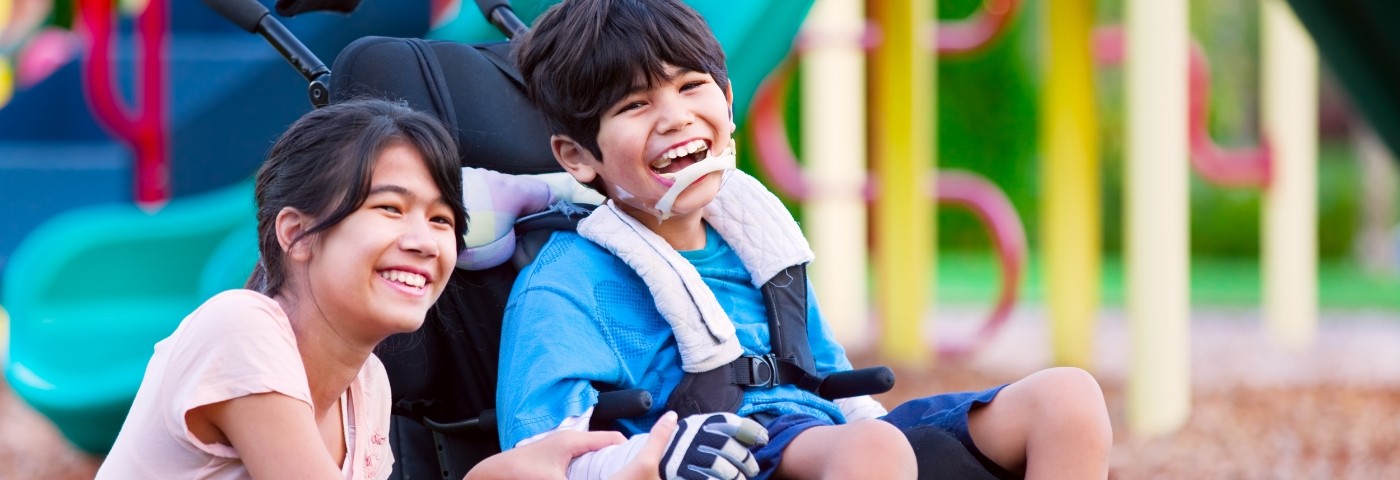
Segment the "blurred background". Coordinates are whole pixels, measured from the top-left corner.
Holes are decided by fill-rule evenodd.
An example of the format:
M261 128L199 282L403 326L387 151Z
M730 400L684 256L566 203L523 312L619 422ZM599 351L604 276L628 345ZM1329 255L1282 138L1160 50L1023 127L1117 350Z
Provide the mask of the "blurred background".
M1395 154L1400 138L1400 33L1386 28L1400 7L1385 0L1054 0L775 0L730 2L693 0L729 53L742 167L764 181L794 210L818 254L812 277L826 314L858 366L890 362L901 380L885 403L947 390L987 387L1053 365L1076 365L1094 373L1106 390L1115 430L1112 478L1375 478L1400 473L1400 281L1400 235ZM0 478L91 478L124 418L154 344L209 295L241 285L256 258L249 179L276 135L311 107L303 79L263 39L239 29L198 2L162 0L0 0L0 272L0 342L6 376L0 399ZM354 13L308 13L281 20L334 71L336 54L350 41L370 34L485 43L503 39L470 2L362 0ZM514 1L526 22L554 2Z

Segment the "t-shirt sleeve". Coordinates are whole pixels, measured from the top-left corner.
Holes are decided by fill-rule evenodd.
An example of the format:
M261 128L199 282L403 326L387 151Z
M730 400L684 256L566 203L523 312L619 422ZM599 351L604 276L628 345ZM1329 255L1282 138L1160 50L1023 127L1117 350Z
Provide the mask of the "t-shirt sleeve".
M191 409L254 394L274 392L311 404L305 372L289 322L278 304L271 299L252 291L237 290L219 294L208 301L184 320L171 341L162 401L167 428L172 434L185 439L196 448L213 455L232 458L238 454L228 445L202 443L190 432L184 418Z
M509 449L522 440L557 427L568 417L582 415L596 403L598 394L591 384L595 381L611 384L620 383L622 375L621 362L601 332L592 308L576 298L593 298L589 295L574 295L555 288L536 287L524 288L517 282L518 294L513 295L507 307L503 324L497 393L497 416L502 449Z

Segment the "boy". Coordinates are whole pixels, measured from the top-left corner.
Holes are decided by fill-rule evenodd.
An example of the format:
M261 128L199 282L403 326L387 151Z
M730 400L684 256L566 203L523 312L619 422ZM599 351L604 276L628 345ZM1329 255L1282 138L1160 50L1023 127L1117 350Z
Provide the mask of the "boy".
M771 441L754 451L762 478L914 478L916 458L901 430L933 426L950 432L993 473L1032 478L1105 478L1111 434L1101 391L1092 377L1078 369L1051 369L988 391L942 395L911 401L889 413L868 395L828 402L797 383L735 387L727 373L736 360L759 364L773 349L768 310L776 308L761 289L797 287L811 367L818 376L852 368L793 268L811 261L811 252L791 216L758 182L733 168L731 95L721 49L703 19L677 0L566 0L544 13L518 49L518 62L530 94L555 133L550 141L557 160L575 179L603 193L609 200L580 224L578 232L557 232L518 279L507 307L502 342L497 408L503 449L525 444L559 430L586 429L600 388L643 388L664 405L645 418L618 422L626 434L640 434L665 409L681 410L682 415L727 410L764 423ZM627 460L626 445L579 457L570 475L602 476Z

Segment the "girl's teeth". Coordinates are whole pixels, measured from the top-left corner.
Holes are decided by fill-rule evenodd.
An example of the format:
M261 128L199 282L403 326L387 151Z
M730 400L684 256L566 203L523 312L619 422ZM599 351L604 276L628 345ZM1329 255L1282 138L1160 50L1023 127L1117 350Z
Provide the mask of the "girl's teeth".
M424 276L407 272L397 271L386 271L381 273L380 276L388 280L419 288L423 287L427 281Z

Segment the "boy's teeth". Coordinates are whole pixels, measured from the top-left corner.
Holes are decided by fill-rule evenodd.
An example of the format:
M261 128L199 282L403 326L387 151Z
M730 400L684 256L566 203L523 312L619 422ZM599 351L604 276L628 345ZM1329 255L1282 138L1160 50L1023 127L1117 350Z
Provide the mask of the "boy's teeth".
M654 169L661 169L669 166L672 162L672 158L666 158L664 155L663 157L653 162L650 166Z
M662 160L672 160L695 153L695 152L704 150L707 148L703 140L698 139L664 152L662 156Z
M426 282L426 278L422 275L400 271L384 271L379 274L382 278L411 286L420 288L424 286Z

